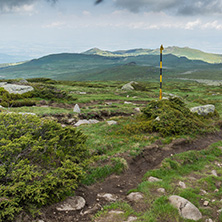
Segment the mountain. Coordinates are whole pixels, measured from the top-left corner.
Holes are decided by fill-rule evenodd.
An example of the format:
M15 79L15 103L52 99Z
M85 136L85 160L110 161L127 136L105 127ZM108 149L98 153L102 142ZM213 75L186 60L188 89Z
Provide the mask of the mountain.
M45 77L60 80L78 80L82 81L93 80L142 80L154 79L158 80L159 76L159 55L148 55L126 56L104 56L92 54L87 54L67 53L55 54L46 56L36 59L14 66L0 68L0 78L4 79L23 78L27 79L28 78ZM163 70L165 77L169 78L182 77L186 78L191 76L190 73L192 73L192 79L197 75L201 77L201 73L204 71L205 78L221 79L222 64L211 64L198 60L190 60L185 57L178 57L171 54L163 55ZM139 50L128 50L127 52L121 51L116 51L120 54L138 53ZM99 50L94 50L94 52L99 52ZM217 73L216 75L212 75L212 73Z
M164 55L171 54L180 57L185 57L192 60L201 60L210 63L222 63L222 54L218 54L208 53L195 49L194 49L187 47L182 48L174 46L172 47L168 47L164 49L163 53ZM155 50L149 49L133 49L129 50L109 51L104 51L97 48L93 48L85 52L83 52L83 54L94 55L108 56L121 57L133 56L144 55L158 55L160 50L158 49L153 49Z

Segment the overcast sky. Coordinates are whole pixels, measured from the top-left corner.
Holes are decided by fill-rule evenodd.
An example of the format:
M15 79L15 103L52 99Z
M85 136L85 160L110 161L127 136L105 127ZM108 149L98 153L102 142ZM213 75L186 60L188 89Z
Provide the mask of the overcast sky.
M25 55L34 58L53 53L70 52L82 52L91 48L96 47L105 50L112 50L139 48L149 48L153 49L158 48L162 43L165 47L170 46L189 47L199 49L203 51L222 54L222 0L204 0L200 1L196 0L103 0L100 4L95 4L95 0L0 0L0 25L1 29L0 42L0 53L5 53L15 55Z

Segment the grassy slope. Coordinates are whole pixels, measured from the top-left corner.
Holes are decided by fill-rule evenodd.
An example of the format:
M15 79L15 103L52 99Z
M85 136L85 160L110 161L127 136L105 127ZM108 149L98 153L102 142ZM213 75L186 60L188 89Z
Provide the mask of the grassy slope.
M146 55L123 57L107 57L96 55L72 54L65 53L61 54L58 54L46 56L39 59L36 59L16 66L3 68L0 69L0 76L7 78L23 78L46 77L59 80L126 80L146 80L153 76L157 75L159 66L159 55ZM183 73L188 71L197 70L200 72L209 70L208 78L214 78L212 74L215 70L220 73L222 65L213 65L197 60L189 60L184 57L179 58L172 55L166 55L163 59L164 72L170 77L177 77L178 73ZM216 80L221 75L217 75L215 78ZM135 64L134 67L131 63Z

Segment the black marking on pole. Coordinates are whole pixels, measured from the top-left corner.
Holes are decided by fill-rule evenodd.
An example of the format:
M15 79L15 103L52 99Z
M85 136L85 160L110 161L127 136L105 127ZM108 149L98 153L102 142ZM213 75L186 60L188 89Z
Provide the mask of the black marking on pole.
M163 45L161 45L160 50L160 98L159 96L160 100L162 100L162 51L164 50Z

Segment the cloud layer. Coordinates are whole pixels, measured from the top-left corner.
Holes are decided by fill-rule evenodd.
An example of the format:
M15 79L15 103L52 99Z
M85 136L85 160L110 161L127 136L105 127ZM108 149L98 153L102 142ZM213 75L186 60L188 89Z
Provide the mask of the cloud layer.
M222 0L199 0L195 1L191 0L141 0L114 0L115 3L117 7L125 8L133 12L138 12L142 9L144 9L147 11L152 11L156 12L163 11L174 14L181 15L185 15L216 14L222 14Z
M0 0L0 11L3 12L7 12L14 11L15 7L16 8L22 7L26 5L30 5L34 3L40 1L38 0ZM58 0L44 0L51 3L54 3Z

